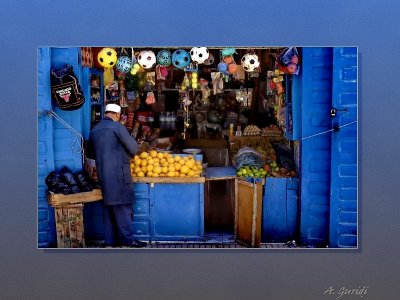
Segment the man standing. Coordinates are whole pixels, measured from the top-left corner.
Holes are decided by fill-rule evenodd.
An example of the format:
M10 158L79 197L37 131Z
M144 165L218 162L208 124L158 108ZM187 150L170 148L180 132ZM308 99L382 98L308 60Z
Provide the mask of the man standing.
M145 247L146 243L133 239L133 233L132 226L133 214L132 205L133 199L132 180L130 166L130 158L134 156L138 149L138 145L135 140L131 137L126 127L119 123L121 115L121 106L114 104L107 104L105 110L105 116L103 120L95 126L91 130L86 151L87 158L95 159L98 179L102 191L104 204L104 214L105 246L110 246Z

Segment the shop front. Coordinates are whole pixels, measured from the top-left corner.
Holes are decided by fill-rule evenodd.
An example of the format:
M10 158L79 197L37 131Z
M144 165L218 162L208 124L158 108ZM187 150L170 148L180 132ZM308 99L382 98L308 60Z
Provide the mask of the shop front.
M95 161L86 157L85 150L91 128L103 119L105 104L114 103L122 107L121 123L140 145L138 153L131 159L132 191L134 198L132 227L136 238L153 244L180 243L201 245L209 243L234 244L256 248L266 244L295 244L300 247L357 247L357 47L78 47L43 47L38 49L38 248L99 247L104 239L102 194L97 179ZM69 98L65 96L69 89L61 79L62 90L55 91L55 75L64 73L71 69L76 80L72 80Z

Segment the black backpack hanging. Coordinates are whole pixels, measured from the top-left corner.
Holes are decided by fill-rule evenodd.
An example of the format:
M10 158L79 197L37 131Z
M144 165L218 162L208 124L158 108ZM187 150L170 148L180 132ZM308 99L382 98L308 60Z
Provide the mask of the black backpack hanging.
M51 80L51 90L52 98L56 101L58 105L61 110L75 110L80 108L84 104L85 99L80 86L77 78L73 71L73 66L66 64L65 66L60 68L52 69L50 74Z

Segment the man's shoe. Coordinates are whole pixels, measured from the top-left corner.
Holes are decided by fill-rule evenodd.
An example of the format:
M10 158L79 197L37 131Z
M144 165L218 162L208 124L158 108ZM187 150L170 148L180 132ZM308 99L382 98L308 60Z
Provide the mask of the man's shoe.
M135 238L131 245L132 247L137 248L142 248L147 246L147 243L145 242L140 241L136 239Z

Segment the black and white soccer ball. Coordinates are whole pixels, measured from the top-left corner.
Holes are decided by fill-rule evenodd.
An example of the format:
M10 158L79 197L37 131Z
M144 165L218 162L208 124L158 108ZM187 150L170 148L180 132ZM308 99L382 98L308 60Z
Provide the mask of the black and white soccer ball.
M137 58L139 65L145 69L149 69L153 67L156 63L156 57L153 51L149 50L142 50L139 54Z
M260 63L256 54L247 53L242 57L241 62L243 69L248 72L252 72L254 71L259 67Z
M205 47L193 47L190 51L191 60L200 64L205 62L205 61L209 56L209 52L207 48Z

